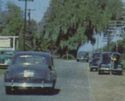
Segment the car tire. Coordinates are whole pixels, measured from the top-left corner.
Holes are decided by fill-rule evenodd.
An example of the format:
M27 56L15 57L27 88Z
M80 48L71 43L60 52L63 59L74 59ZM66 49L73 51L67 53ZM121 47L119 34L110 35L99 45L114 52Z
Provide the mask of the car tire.
M111 71L111 74L114 75L114 73L115 72Z
M99 75L103 73L99 70L98 73Z
M94 71L93 70L93 68L90 68L90 72Z
M121 70L120 75L123 75L123 71L122 72Z
M55 89L56 81L57 80L53 80L52 87L52 89Z
M77 59L77 62L79 62L79 59Z
M5 93L8 94L13 94L12 88L10 87L5 87Z

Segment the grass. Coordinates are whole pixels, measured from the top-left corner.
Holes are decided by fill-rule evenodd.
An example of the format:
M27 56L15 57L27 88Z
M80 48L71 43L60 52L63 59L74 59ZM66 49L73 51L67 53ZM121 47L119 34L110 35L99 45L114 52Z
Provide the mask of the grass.
M125 70L125 60L122 60L122 62L124 70Z
M0 75L2 75L3 74L5 70L4 69L0 69Z
M0 75L2 75L5 71L7 69L2 69L4 68L2 67L0 67L1 68L2 68L1 70L0 68Z
M125 95L124 97L125 92L125 88L124 90L125 84L125 72L123 76L113 75L97 75L99 74L95 72L91 72L90 74L89 72L90 78L90 79L92 90L91 92L94 97L95 101L125 101Z

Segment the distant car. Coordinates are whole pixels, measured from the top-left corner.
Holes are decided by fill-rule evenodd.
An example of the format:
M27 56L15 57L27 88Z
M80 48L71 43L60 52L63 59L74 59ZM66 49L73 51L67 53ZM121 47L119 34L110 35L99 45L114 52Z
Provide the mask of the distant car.
M90 71L96 70L97 71L99 67L100 62L101 52L95 52L93 53L92 53L89 63Z
M100 62L100 58L94 58L90 61L89 65L90 71L96 70L97 71L99 67Z
M84 51L80 51L78 52L77 53L77 62L81 61L85 61L88 62L89 60L89 53Z
M112 66L111 70L112 74L118 74L122 75L123 73L123 64L121 62L121 54L117 52L113 52L111 56L112 62Z
M11 62L11 60L15 53L15 51L9 50L11 51L7 50L3 50L1 51L0 52L0 68L6 68Z
M101 52L94 52L92 55L91 59L92 57L92 59L96 58L100 58L101 54Z
M12 61L11 65L9 66L4 75L5 89L7 94L8 94L15 90L26 90L32 88L50 88L54 89L55 87L57 75L54 66L53 59L50 53L42 52L26 51L22 51L24 52L17 52L13 58Z
M98 70L98 74L106 73L110 74L111 68L111 52L103 52L101 55L100 61L101 59Z

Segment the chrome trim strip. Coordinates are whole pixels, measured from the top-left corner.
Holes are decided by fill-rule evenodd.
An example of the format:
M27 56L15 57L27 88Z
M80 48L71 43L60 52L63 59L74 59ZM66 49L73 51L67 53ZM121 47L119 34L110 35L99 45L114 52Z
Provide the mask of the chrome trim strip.
M110 70L110 68L107 68L101 67L100 70Z
M98 66L90 66L90 68L98 68Z
M40 83L24 83L26 82L22 83L18 83L12 82L14 83L9 82L5 82L5 86L17 87L21 87L25 88L30 87L42 87L40 88L48 87L52 87L52 83L42 83L44 82Z

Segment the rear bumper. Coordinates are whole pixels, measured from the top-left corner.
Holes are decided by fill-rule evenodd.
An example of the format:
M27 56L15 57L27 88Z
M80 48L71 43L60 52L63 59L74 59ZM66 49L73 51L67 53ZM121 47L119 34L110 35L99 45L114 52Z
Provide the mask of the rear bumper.
M1 64L0 62L0 69L6 69L8 66L8 64Z
M111 70L112 74L122 74L123 72L123 70L121 69L113 69Z
M98 70L100 71L98 72L103 73L110 73L111 70L107 68L102 68Z
M121 69L112 69L112 71L124 71Z
M86 58L77 58L77 60L82 61L88 61L90 59Z
M90 68L94 69L98 69L98 66L96 66L90 65Z
M24 83L26 82L22 83L14 83L16 82L13 83L9 82L5 82L5 86L7 87L11 87L24 88L39 88L37 87L44 88L51 88L53 85L53 83L43 83L45 82L37 83Z

